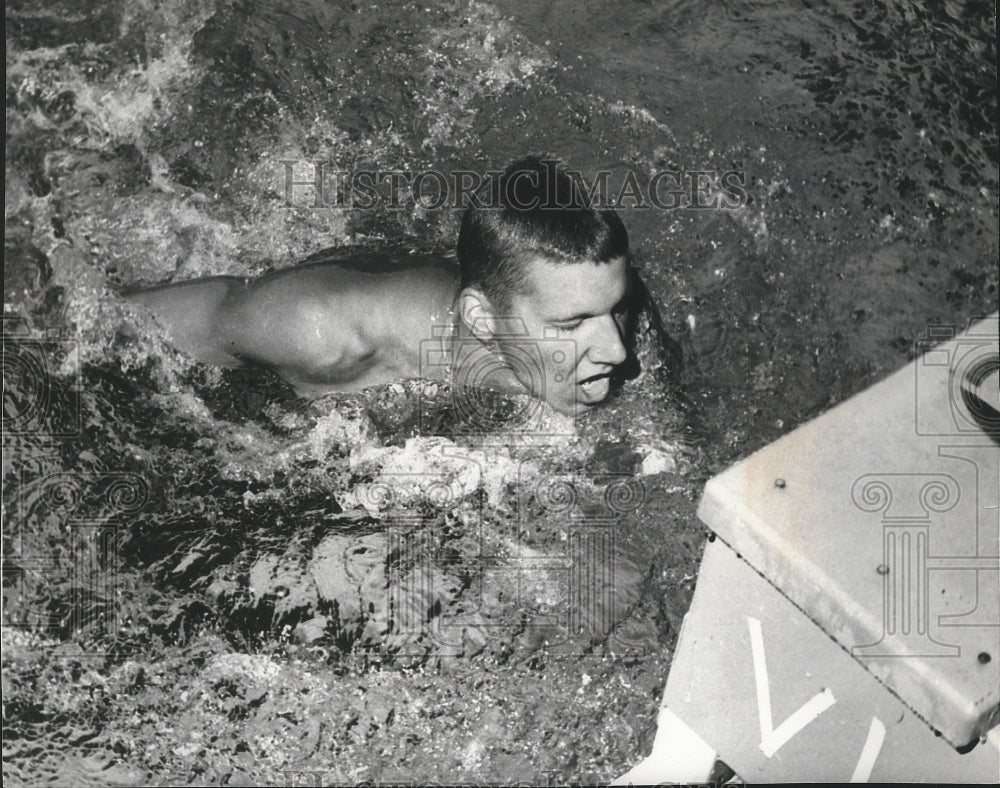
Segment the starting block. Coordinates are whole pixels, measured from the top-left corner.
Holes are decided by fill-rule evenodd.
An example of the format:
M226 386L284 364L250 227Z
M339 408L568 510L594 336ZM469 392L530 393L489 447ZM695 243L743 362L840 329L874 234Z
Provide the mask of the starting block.
M921 356L909 366L721 473L707 483L698 514L716 535L707 546L691 608L684 622L664 694L652 755L618 780L618 784L705 781L718 757L747 782L828 781L999 782L1000 778L1000 481L1000 359L997 314L959 333L931 330Z

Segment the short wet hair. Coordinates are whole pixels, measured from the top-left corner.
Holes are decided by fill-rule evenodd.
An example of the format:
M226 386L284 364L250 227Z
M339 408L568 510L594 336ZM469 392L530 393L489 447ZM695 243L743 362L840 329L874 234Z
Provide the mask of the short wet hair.
M579 183L568 174L555 159L532 156L514 162L502 173L487 180L475 194L472 203L463 216L457 247L462 287L477 287L500 309L510 308L513 294L524 291L528 262L539 257L552 262L579 263L606 263L627 256L628 238L624 225L612 209L596 209L590 205Z

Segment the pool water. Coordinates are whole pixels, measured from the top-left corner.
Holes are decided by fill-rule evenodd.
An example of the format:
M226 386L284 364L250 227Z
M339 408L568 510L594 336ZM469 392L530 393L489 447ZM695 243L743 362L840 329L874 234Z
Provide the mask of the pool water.
M5 783L270 783L310 769L322 780L610 780L645 754L675 635L691 595L704 534L692 512L708 476L903 365L929 324L962 325L997 308L997 146L996 21L991 3L626 2L389 3L168 0L159 3L8 2L4 446ZM286 163L306 182L318 160L330 171L485 172L528 153L552 154L589 179L608 171L609 191L660 171L738 173L747 199L731 209L620 206L637 265L686 361L677 387L644 373L603 410L575 423L546 420L543 440L508 424L485 439L467 424L449 391L406 381L358 395L301 401L267 372L213 370L182 357L119 294L131 287L218 274L251 275L288 266L325 247L451 252L461 210L422 208L405 188L370 210L316 202L308 183L286 191Z

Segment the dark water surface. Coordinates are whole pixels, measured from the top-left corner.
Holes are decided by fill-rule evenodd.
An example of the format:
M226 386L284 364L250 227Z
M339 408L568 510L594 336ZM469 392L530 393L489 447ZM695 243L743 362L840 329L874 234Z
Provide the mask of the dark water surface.
M318 770L325 780L609 780L645 754L677 627L689 601L704 534L692 513L706 477L905 364L929 323L962 324L997 307L997 84L995 14L991 3L626 2L486 3L212 2L8 2L4 401L5 784L274 783L290 770ZM552 153L589 178L608 170L612 193L632 172L641 180L660 170L740 172L748 200L739 209L621 208L637 260L668 328L684 347L683 408L650 374L629 385L611 407L544 446L508 432L485 448L467 436L446 395L408 382L347 399L301 402L265 373L209 370L176 354L118 295L126 288L217 274L252 275L293 264L325 246L451 251L461 212L420 208L406 190L370 211L315 204L308 184L285 196L285 160L304 181L317 160L330 170L487 171L528 153ZM590 578L573 586L568 566Z

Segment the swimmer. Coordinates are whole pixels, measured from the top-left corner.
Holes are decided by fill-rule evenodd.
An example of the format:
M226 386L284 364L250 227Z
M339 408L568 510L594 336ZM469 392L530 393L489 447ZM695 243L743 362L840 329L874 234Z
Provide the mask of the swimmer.
M323 252L294 267L251 279L221 276L152 288L129 295L130 300L149 309L177 348L206 363L223 366L255 365L272 369L302 396L350 391L407 378L449 380L455 385L534 395L562 413L573 414L604 401L614 386L638 371L632 348L638 311L646 308L659 325L649 294L630 265L627 230L614 212L587 206L571 178L552 161L531 157L514 163L482 186L464 215L457 244L458 263L432 256L360 254L344 260Z

